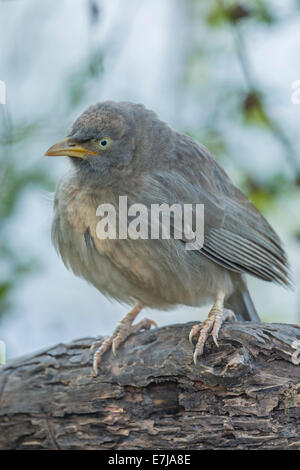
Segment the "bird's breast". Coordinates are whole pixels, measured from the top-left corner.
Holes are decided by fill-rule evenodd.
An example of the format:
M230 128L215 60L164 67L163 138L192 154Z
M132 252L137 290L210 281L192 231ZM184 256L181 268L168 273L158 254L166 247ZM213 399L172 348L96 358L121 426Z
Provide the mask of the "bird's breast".
M100 204L110 204L116 208L116 215L118 215L117 201L112 194L90 192L74 184L62 181L58 186L55 197L54 210L54 218L52 228L52 239L65 265L77 275L86 279L104 294L124 302L131 303L136 299L147 305L164 308L177 304L200 305L204 299L209 297L214 289L214 285L220 274L218 268L208 270L206 265L208 261L198 255L186 251L180 240L122 239L101 238L97 234L97 225L100 219L97 211ZM214 277L204 272L214 272Z

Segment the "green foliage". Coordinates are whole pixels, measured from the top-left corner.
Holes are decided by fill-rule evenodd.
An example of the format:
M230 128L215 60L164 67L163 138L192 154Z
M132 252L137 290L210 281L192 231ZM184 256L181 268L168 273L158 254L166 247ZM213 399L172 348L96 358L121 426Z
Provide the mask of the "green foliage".
M255 21L267 24L272 24L277 20L274 14L270 9L267 3L261 0L254 0L246 2L228 1L224 1L212 2L212 6L206 16L206 20L209 25L214 27L221 26L226 23L236 24L246 19L252 19Z
M20 144L24 150L30 141L38 131L38 125L31 123L16 125L12 125L9 115L2 110L2 123L0 135L1 152L0 155L0 258L1 262L0 279L0 316L9 311L13 303L13 296L14 290L25 276L37 266L36 262L23 253L16 252L12 244L8 227L10 222L13 218L18 204L25 190L30 186L38 186L46 189L50 189L51 181L48 175L46 175L42 167L34 166L25 167L20 157L24 152L18 151Z
M0 316L9 310L11 306L10 301L10 294L12 290L13 285L12 281L6 280L2 281L0 281Z
M258 174L251 177L251 186L245 163L251 156L251 148L248 154L238 161L244 173L245 190L259 208L270 207L282 193L293 191L292 181L298 185L300 180L300 167L299 156L284 127L285 123L275 119L269 107L271 92L257 83L252 70L252 64L248 56L248 33L258 29L272 35L272 30L268 26L277 23L283 24L287 17L282 16L271 1L265 0L238 1L234 0L216 0L211 2L185 2L190 14L188 19L194 27L190 27L190 47L186 63L187 69L184 75L184 85L187 90L192 86L195 91L198 82L198 98L200 103L204 92L206 101L213 104L207 111L206 117L199 130L193 130L194 135L218 156L225 156L229 150L230 124L233 129L239 127L238 132L242 135L243 129L258 128L282 147L282 155L289 167L285 174L274 174L274 170L270 171L270 175L262 188ZM213 81L219 60L224 65L224 56L228 62L228 67L237 65L241 78L232 77L230 82L230 74L224 76L223 83ZM209 40L205 43L205 34L199 35L199 31L207 31ZM295 5L295 14L299 11ZM209 62L208 57L214 58ZM210 79L213 85L209 85Z
M247 193L249 198L259 210L263 213L271 209L276 207L276 203L277 199L281 194L290 192L290 180L281 173L277 173L266 181L260 182L246 174L243 183L243 190Z
M246 124L258 125L259 126L270 127L270 122L266 112L265 107L263 103L262 94L258 91L249 91L246 95L242 97L241 102L241 108L244 119Z

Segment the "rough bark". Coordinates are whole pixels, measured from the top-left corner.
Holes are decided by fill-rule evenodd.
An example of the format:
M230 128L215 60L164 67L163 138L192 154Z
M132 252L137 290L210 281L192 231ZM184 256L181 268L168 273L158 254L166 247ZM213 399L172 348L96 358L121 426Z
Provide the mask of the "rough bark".
M93 378L91 371L90 338L59 345L36 354L10 363L0 368L0 449L9 449L219 449L300 449L300 355L297 350L300 343L300 327L278 324L239 323L226 325L221 329L219 350L209 338L204 355L195 367L192 361L192 348L187 339L192 323L180 325L174 325L141 333L129 338L119 350L118 357L113 357L111 352L106 354L98 378Z

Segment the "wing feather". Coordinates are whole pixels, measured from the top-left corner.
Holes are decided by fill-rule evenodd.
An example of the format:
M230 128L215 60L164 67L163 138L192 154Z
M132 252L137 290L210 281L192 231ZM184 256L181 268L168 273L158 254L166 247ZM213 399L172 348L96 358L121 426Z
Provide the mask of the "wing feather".
M181 134L177 134L177 146L178 162L189 161L188 169L181 168L185 173L186 178L191 179L199 185L199 203L204 203L205 227L204 246L200 249L201 253L215 262L234 272L247 273L264 280L291 287L292 283L289 267L288 260L279 238L268 222L245 195L233 185L229 177L206 148L198 144L192 139ZM212 215L217 211L218 217ZM184 153L186 158L182 158ZM205 195L204 199L200 196Z

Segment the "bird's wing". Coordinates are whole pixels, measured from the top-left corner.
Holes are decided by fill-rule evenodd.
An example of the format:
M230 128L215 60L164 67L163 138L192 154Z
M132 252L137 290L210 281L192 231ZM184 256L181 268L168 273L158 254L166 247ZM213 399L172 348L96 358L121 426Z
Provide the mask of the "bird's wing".
M198 144L193 140L181 134L177 134L176 148L177 160L177 169L184 173L186 180L192 182L191 186L196 187L197 197L193 192L193 200L204 204L204 221L205 227L204 244L200 251L204 255L229 270L250 274L266 281L272 281L285 285L291 284L287 257L283 249L279 238L267 221L249 200L232 183L228 176L205 147Z

